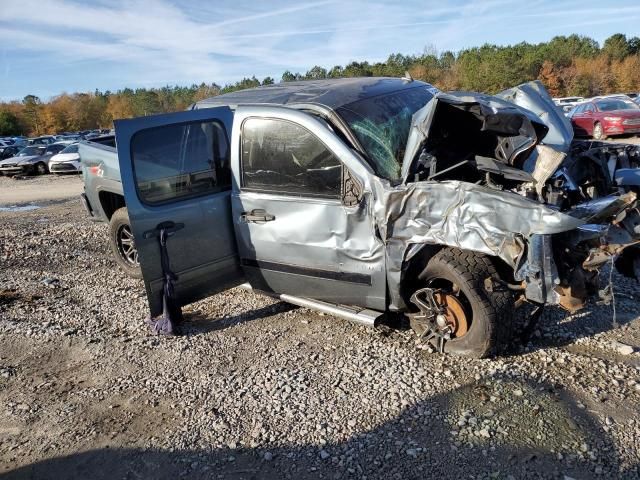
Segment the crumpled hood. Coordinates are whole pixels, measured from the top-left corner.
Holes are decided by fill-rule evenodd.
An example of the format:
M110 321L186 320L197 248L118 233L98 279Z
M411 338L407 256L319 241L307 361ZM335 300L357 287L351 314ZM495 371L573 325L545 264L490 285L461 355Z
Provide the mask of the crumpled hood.
M461 124L458 128L494 135L497 143L494 151L474 152L521 168L525 160L529 159L529 172L534 168L539 152L533 148L537 145L544 145L558 152L567 153L573 140L573 130L571 122L555 104L541 83L537 80L502 91L495 96L472 92L459 92L439 93L428 103L414 114L402 166L402 178L406 181L415 170L422 147L430 141L437 144L439 140L437 136L442 124L448 122L451 129L455 129L457 122L449 112L454 112L453 108L472 114L479 122L478 126Z
M574 132L569 118L565 116L561 109L557 107L541 82L536 80L500 92L496 96L524 108L538 116L541 121L548 127L548 133L543 139L542 143L562 152L567 153L574 138Z
M447 137L446 133L440 132L445 124L452 130L458 128L476 136L478 150L476 154L498 158L508 164L512 165L525 159L535 146L545 138L550 128L545 121L533 112L511 101L495 96L471 92L440 92L421 109L414 114L402 166L402 177L405 182L414 170L423 146L430 141L437 144L439 134ZM535 88L529 88L524 98L536 97ZM463 116L469 120L469 124L459 123ZM539 93L538 98L541 105L544 101ZM491 145L491 138L495 139L495 145Z

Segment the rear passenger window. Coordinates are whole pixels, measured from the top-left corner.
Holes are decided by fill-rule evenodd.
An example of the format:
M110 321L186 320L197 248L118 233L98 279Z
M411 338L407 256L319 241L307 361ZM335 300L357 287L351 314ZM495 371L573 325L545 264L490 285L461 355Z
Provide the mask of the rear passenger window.
M177 199L228 190L231 184L231 174L229 158L229 149L226 132L223 126L217 122L208 121L164 126L145 130L136 133L131 142L131 153L138 192L142 201L151 204L160 203Z
M332 152L313 134L303 127L288 121L276 119L250 118L243 123L242 136L242 186L246 189L275 193L330 198L340 198L342 165Z

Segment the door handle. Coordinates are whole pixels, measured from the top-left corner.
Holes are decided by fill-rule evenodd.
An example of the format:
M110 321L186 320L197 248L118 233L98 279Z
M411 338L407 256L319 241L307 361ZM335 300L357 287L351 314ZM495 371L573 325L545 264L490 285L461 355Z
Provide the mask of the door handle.
M159 236L161 231L164 230L168 236L172 236L176 232L184 227L184 223L176 223L172 221L166 221L157 225L154 229L143 232L143 237L146 239L157 237Z
M248 223L259 223L273 221L275 220L275 216L266 212L264 209L255 209L250 212L243 212L240 216L242 220Z

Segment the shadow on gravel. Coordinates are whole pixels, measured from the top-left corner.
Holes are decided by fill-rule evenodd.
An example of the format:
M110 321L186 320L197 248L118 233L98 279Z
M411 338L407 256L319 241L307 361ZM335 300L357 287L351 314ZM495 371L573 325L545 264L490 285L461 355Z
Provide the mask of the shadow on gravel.
M615 330L632 322L638 317L638 313L618 311L616 317L616 321L614 325L611 305L591 303L582 310L572 315L557 307L546 307L537 327L543 336L537 338L531 337L528 344L529 351L553 347L560 347L574 344L577 339L593 336L597 334ZM510 353L506 356L517 356L523 351L519 348Z
M104 448L45 460L0 474L0 480L33 479L194 479L214 478L227 479L329 479L358 478L379 479L471 478L475 479L542 478L639 478L638 464L624 470L614 442L598 421L581 408L562 389L549 384L521 380L499 374L464 386L445 395L433 396L405 409L396 417L367 431L355 434L342 442L329 443L323 447L314 444L231 449L167 450L128 448ZM478 420L478 425L471 428L475 431L490 425L488 435L466 433L457 424L465 410ZM490 400L487 391L498 388L505 401ZM389 396L389 407L401 401ZM500 428L507 428L507 434L500 433Z
M269 305L242 313L237 315L215 319L197 312L184 312L184 321L179 325L180 333L187 336L191 336L203 334L224 329L237 324L244 323L269 317L275 315L293 310L299 307L282 301L274 304Z

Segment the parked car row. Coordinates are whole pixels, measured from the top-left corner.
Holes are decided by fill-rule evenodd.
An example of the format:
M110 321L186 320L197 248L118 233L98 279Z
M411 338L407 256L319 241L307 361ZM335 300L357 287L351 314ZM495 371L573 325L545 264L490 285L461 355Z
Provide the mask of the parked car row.
M10 157L0 161L0 175L31 175L53 173L79 173L81 170L77 143L66 143L58 142L45 145L39 144L29 145L23 148L15 147L8 147L12 149L19 148L19 150Z
M0 137L0 175L28 175L52 173L80 173L81 167L77 142L84 140L91 140L114 131L107 129L96 129L74 132L64 132L54 135L46 135L29 138L23 136L9 137Z

